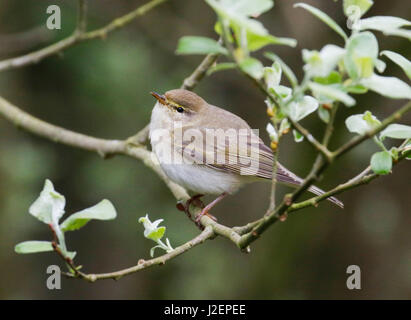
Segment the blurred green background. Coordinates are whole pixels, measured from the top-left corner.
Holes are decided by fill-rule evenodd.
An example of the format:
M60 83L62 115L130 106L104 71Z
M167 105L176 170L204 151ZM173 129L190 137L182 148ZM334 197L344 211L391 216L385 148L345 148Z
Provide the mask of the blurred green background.
M140 162L120 156L105 160L92 153L53 143L19 130L0 118L0 299L204 299L285 299L328 298L332 299L411 298L410 177L409 162L396 166L393 174L340 196L347 206L343 211L329 203L291 215L286 222L276 224L252 245L252 254L243 254L222 237L209 241L161 267L155 267L117 281L108 280L90 284L83 281L62 279L62 290L49 291L46 287L46 267L51 264L62 265L58 257L51 253L18 256L13 249L16 243L27 240L50 240L49 229L29 215L28 208L38 195L46 178L52 179L57 190L67 197L67 214L92 205L104 198L110 199L118 210L118 219L108 222L90 222L84 229L66 234L69 249L77 251L77 263L84 265L84 272L110 272L133 265L141 258L147 259L153 242L143 237L143 228L136 220L148 212L152 219L164 218L168 236L173 245L179 245L199 233L185 215L175 209L175 199L157 176ZM202 1L171 0L107 38L83 43L67 50L61 56L49 58L36 65L0 73L0 95L39 118L76 131L104 138L125 138L135 133L149 121L154 99L148 94L152 90L162 92L179 86L201 60L200 56L176 56L174 52L179 38L184 35L214 36L215 13ZM69 35L75 24L76 1L2 0L0 4L0 59L28 52ZM326 26L302 9L293 9L294 1L277 0L274 8L260 18L273 35L297 38L298 48L272 47L301 77L301 48L318 49L331 42L343 46L342 40ZM215 74L203 80L195 90L209 102L226 108L247 120L253 128L260 128L262 138L267 142L265 105L259 91L237 72L228 71ZM225 225L241 225L262 215L268 204L269 184L254 184L248 186L216 207L212 213ZM350 178L362 170L378 147L368 141L337 162L318 185L327 189ZM132 1L100 0L89 2L89 29L98 27L146 2ZM296 144L289 135L282 142L280 160L299 176L307 173L316 154L307 143ZM381 119L404 102L388 100L372 93L358 97L359 105L355 107L355 114L369 109ZM410 7L406 0L377 1L367 15L391 15L410 18ZM403 38L386 37L378 33L381 49L395 50L410 58L410 43ZM45 31L46 7L57 3L62 9L62 30ZM336 134L331 143L332 149L350 138L343 121L353 111L342 107L337 118ZM320 8L345 26L341 1L306 1ZM346 268L354 263L362 269L362 289L350 291L346 287ZM319 137L324 126L315 116L303 121ZM399 68L388 61L386 73L405 79ZM28 30L31 41L22 41ZM290 189L280 187L281 194ZM410 116L401 122L410 123Z

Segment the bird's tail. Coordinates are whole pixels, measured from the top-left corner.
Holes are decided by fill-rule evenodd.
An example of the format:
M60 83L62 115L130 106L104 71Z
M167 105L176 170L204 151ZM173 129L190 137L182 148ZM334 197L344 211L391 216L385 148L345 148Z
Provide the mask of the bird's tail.
M282 183L286 183L285 184L297 186L302 184L303 180L284 167L280 164L278 164L277 173L277 180ZM324 191L319 188L315 186L311 186L308 190L309 191L316 195L321 195L325 193L325 191ZM344 208L344 204L341 201L334 197L328 197L327 200L335 204L341 208Z

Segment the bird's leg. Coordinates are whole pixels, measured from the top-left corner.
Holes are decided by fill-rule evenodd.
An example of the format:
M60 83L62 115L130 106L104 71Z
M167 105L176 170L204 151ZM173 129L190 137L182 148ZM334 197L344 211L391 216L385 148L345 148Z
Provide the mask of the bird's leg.
M191 221L195 222L195 221L192 217L192 215L190 211L190 205L193 204L196 206L197 206L202 209L205 207L204 203L202 202L200 198L204 196L203 194L199 194L195 195L186 201L185 205L181 202L177 203L176 207L177 207L178 210L185 212L188 217Z
M202 209L201 213L197 215L195 221L197 225L200 225L200 221L202 217L202 216L206 215L208 216L215 221L217 220L216 218L208 213L208 211L212 208L219 202L227 196L229 194L226 192L224 192Z
M203 201L200 198L204 196L203 194L199 194L195 195L188 200L187 199L186 206L189 208L190 205L193 204L198 207L202 209L206 206L204 205Z

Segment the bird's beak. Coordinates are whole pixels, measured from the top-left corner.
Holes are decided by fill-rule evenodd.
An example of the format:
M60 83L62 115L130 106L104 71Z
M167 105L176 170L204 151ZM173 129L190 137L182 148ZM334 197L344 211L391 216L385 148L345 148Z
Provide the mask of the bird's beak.
M155 92L150 92L150 94L158 100L161 104L165 105L167 104L166 99L167 98L163 95L159 94Z

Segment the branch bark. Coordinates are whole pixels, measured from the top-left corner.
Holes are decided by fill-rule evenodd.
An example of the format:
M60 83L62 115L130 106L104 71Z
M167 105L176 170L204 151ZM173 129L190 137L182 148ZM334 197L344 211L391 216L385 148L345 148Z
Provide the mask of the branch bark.
M180 246L175 248L174 250L169 253L163 255L149 260L139 260L138 264L132 267L113 272L106 273L92 274L88 274L82 273L78 274L66 273L64 275L70 278L78 278L83 279L90 282L94 282L98 280L108 279L112 279L117 280L127 275L135 273L156 265L164 265L168 261L186 252L196 246L201 244L207 240L212 238L214 234L212 227L208 226L197 236L191 240Z
M108 34L121 28L128 24L138 17L142 16L159 5L169 0L153 0L139 7L133 11L114 20L104 27L88 32L84 32L86 27L85 18L86 7L84 1L79 0L79 6L78 23L76 29L71 36L42 49L20 56L0 61L0 71L12 69L34 64L39 62L46 58L57 54L73 46L78 43L89 40L100 38L106 38Z

